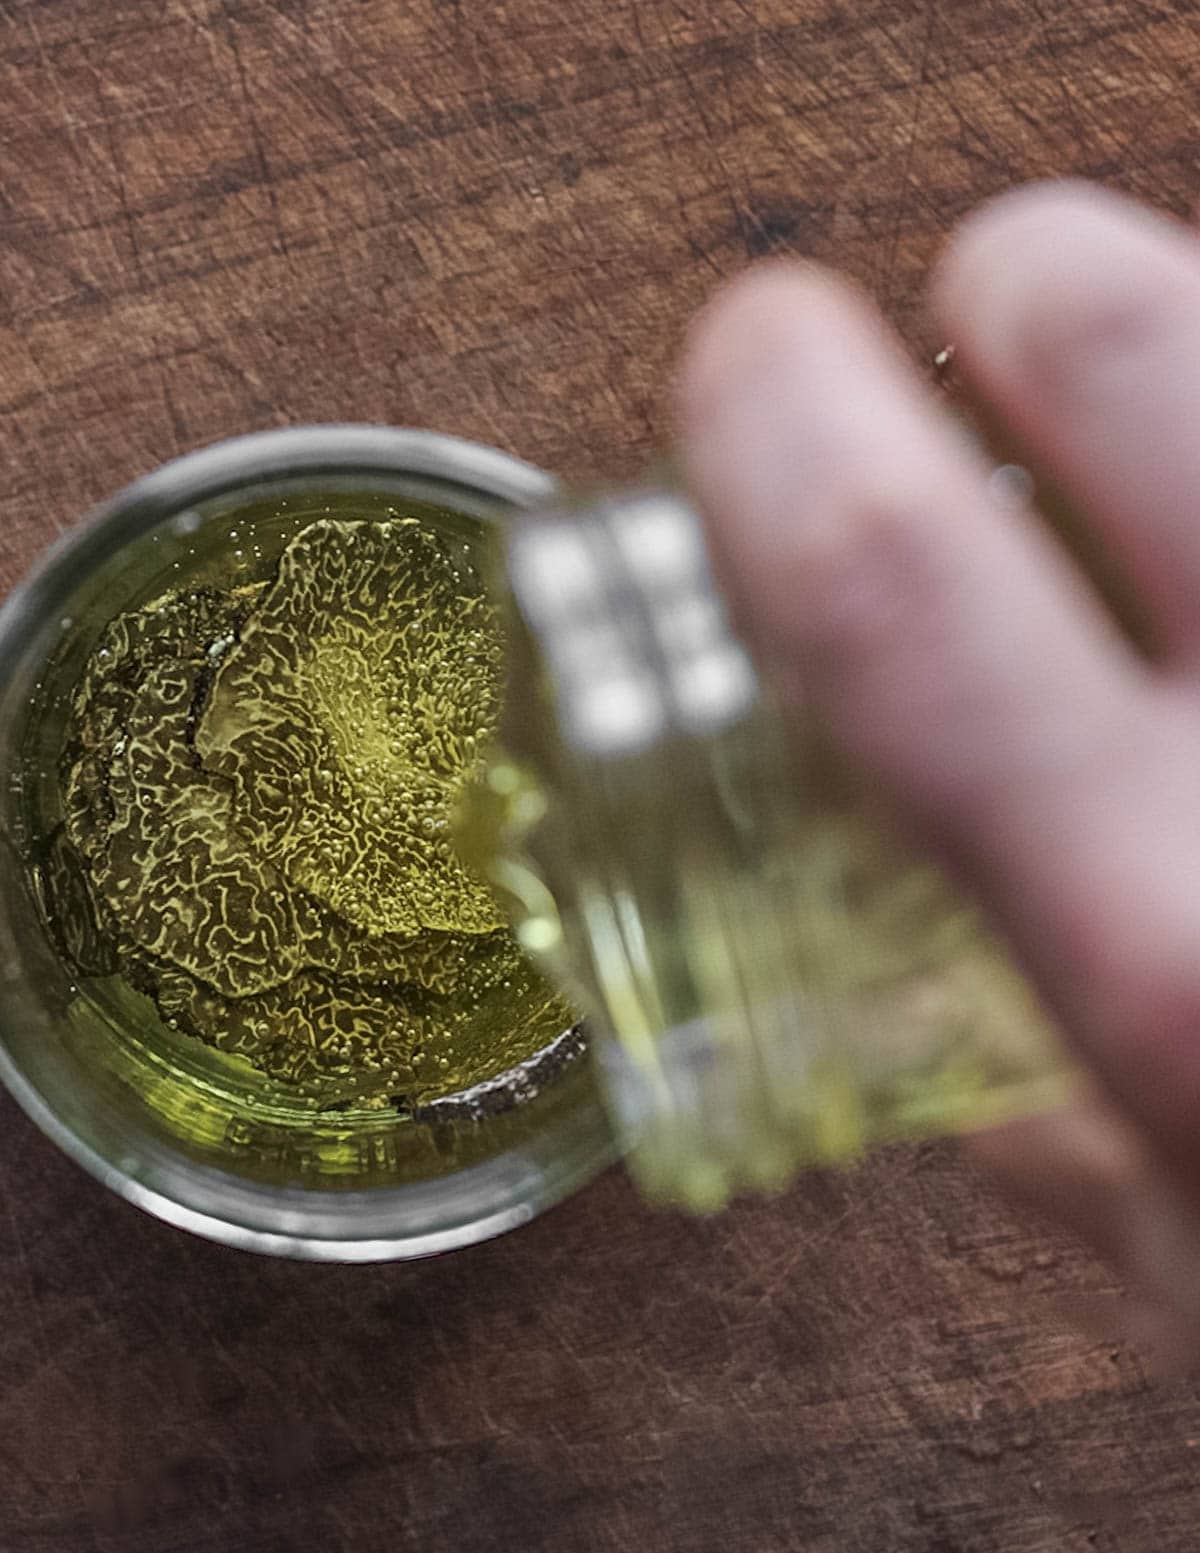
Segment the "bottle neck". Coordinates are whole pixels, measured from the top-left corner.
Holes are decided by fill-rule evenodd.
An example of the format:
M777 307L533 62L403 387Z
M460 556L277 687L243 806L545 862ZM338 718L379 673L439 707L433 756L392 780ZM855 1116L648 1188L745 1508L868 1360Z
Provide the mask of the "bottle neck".
M682 495L656 485L603 499L584 508L519 514L505 538L504 569L513 604L512 683L502 735L506 756L501 780L524 815L498 847L493 875L510 900L521 936L585 1008L612 1118L644 1186L654 1194L710 1208L745 1185L775 1184L793 1161L771 1093L782 1077L794 1094L814 1061L812 1042L795 1039L799 1024L789 922L797 902L789 871L795 776L785 739L750 655L733 630L713 576L700 522Z
M1059 1093L1057 1052L1029 991L939 871L896 847L820 739L781 717L722 604L697 516L678 492L653 485L589 503L518 514L503 534L502 572L511 598L510 681L498 752L475 810L473 851L507 901L520 939L585 1011L612 1119L648 1194L710 1209L744 1188L777 1188L803 1163L839 1161L874 1139L941 1130L1025 1109Z
M684 497L661 488L646 488L599 501L584 512L565 510L520 515L509 532L506 550L507 578L517 609L543 660L546 689L563 742L582 763L626 759L680 739L706 739L744 718L759 696L758 681L748 654L732 633L711 572L700 523Z

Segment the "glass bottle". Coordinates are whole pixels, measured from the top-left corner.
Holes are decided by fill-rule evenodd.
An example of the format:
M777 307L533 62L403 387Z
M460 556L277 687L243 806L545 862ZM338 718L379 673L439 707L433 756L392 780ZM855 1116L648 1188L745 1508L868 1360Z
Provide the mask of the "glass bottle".
M497 569L510 606L510 686L500 746L464 813L463 846L500 890L522 941L587 1013L610 1114L641 1188L651 1197L709 1211L743 1190L779 1188L803 1165L842 1161L875 1142L965 1128L1053 1103L1064 1090L1065 1064L1044 1012L976 911L935 866L901 847L864 783L836 759L817 730L784 717L722 604L696 514L666 480L586 502L518 513L501 529Z

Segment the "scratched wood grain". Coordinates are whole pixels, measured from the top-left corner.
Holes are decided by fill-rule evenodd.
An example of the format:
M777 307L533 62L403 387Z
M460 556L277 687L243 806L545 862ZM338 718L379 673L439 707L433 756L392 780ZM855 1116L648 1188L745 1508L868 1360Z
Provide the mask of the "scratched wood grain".
M783 250L838 262L875 291L916 350L933 346L921 317L921 280L952 222L979 198L1029 176L1084 173L1184 212L1197 196L1199 49L1194 0L703 0L0 0L0 582L9 583L54 532L129 477L184 449L253 427L337 418L419 423L480 437L575 476L630 470L669 435L667 381L685 319L717 283L754 257ZM889 1152L853 1174L808 1178L783 1199L700 1224L650 1214L616 1175L515 1237L433 1265L360 1270L270 1264L187 1239L108 1199L0 1100L0 1548L5 1553L593 1553L650 1548L743 1553L1191 1553L1200 1521L1200 1403L1191 1385L1152 1386L1126 1347L1077 1335L1063 1308L1085 1304L1115 1331L1121 1291L1078 1247L1004 1209L945 1145Z

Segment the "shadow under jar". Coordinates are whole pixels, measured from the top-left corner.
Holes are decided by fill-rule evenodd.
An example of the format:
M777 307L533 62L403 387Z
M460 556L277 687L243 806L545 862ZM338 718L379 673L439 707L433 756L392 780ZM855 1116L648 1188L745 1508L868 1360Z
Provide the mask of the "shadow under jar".
M189 961L199 933L186 889L147 919L145 903L108 892L114 932L140 937L133 960L117 960L87 909L89 836L95 834L109 885L127 889L106 824L123 800L116 787L71 788L81 760L126 773L125 803L144 858L162 846L160 815L196 777L185 761L139 790L137 735L102 709L84 728L100 749L80 748L80 683L98 676L112 631L165 597L216 612L190 644L190 680L170 654L135 675L161 696L143 717L151 764L158 732L173 715L205 749L202 698L218 695L224 666L245 621L279 583L286 557L330 534L344 561L364 577L364 535L417 530L473 572L487 526L554 494L549 476L493 450L420 431L334 426L251 435L186 457L139 481L63 539L12 593L0 614L0 890L0 1076L36 1123L100 1181L165 1221L242 1248L297 1257L357 1261L424 1256L468 1244L517 1226L587 1182L616 1154L578 1026L518 978L478 977L470 1035L483 1054L456 1091L452 1056L419 1055L450 1070L443 1085L373 1060L366 1088L249 1061L236 1043L200 1040L174 1008L261 1013L256 982L212 988ZM370 672L346 686L313 668L302 617L293 633L277 618L274 650L307 670L291 696L301 708L326 696L347 729L371 742L395 708L376 707ZM349 950L367 1018L406 1017L402 992L373 962L357 918ZM372 610L389 607L386 570L348 625L323 617L324 641L345 633L370 670ZM265 867L312 866L322 839L272 849L270 826L256 810ZM303 767L303 742L287 719L253 735L274 738L285 786ZM225 802L239 775L237 738L218 751L217 778ZM334 897L360 901L335 846L328 856ZM318 980L341 974L319 930ZM262 772L249 771L251 805L274 791ZM489 1066L481 1037L491 1031L499 1055ZM158 955L177 943L186 972ZM200 794L203 825L214 824L208 790ZM270 686L255 715L270 721ZM229 965L240 949L234 920ZM354 1012L334 1012L352 1032ZM438 679L420 684L437 701Z

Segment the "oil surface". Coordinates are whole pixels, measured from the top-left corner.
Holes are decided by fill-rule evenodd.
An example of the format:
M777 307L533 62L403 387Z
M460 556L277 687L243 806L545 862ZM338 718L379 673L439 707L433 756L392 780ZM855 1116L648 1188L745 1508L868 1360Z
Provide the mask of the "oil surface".
M42 897L58 943L82 976L108 988L109 1000L151 999L163 1027L235 1056L312 1105L406 1110L472 1089L534 1056L576 1021L572 1010L530 965L505 927L489 886L461 863L451 844L450 817L463 787L475 777L499 713L503 643L468 544L413 517L359 519L337 515L302 525L255 577L196 575L109 620L74 683L56 768L62 820L47 838L39 866Z

